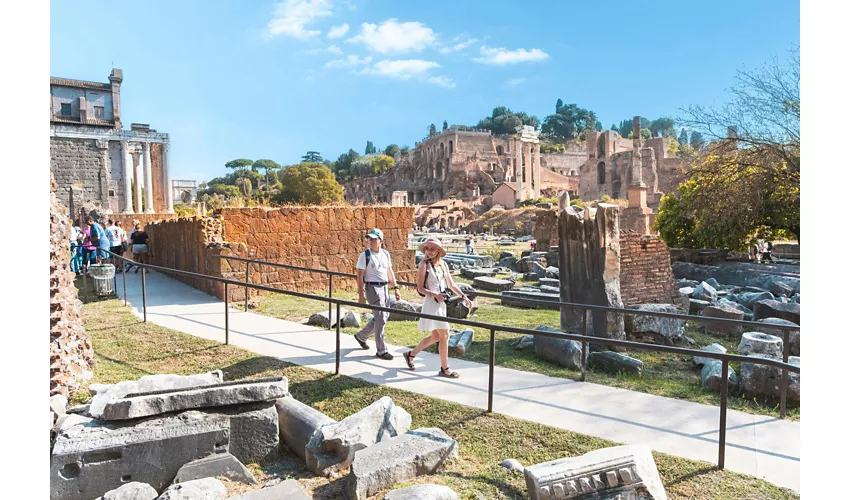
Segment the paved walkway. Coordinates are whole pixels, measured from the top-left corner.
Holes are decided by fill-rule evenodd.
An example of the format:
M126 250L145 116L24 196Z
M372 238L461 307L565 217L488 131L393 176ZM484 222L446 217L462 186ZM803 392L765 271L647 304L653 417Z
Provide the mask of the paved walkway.
M643 443L660 452L716 464L718 453L719 408L685 401L510 369L496 366L494 378L494 411L514 417L627 444ZM348 376L479 408L487 408L488 365L451 358L451 367L462 375L460 379L452 380L436 376L440 357L424 351L416 358L417 371L406 370L401 354L406 348L387 345L397 359L388 362L375 358L374 350L362 351L350 335L342 335L340 372ZM799 491L800 475L800 423L728 410L727 415L726 467L730 470L747 474ZM254 352L328 372L335 368L335 334L331 331L230 308L230 343ZM224 302L158 273L149 273L147 279L147 299L148 321L196 336L224 342ZM140 273L127 275L128 302L140 318L142 305ZM322 310L325 304L316 302L316 311ZM118 276L118 290L121 295L122 281Z

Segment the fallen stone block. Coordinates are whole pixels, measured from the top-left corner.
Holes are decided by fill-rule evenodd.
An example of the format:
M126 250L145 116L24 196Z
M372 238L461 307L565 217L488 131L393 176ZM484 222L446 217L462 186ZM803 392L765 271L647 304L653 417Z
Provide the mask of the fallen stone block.
M774 296L779 297L781 296L790 297L794 294L794 288L783 282L777 281L771 284L769 290Z
M168 487L157 500L225 500L228 495L227 489L221 481L215 478L204 478L177 484Z
M785 303L774 300L763 300L756 302L753 306L754 320L759 320L770 317L781 318L799 325L800 323L800 304L792 302Z
M547 337L538 335L534 337L533 344L536 356L556 363L562 366L575 370L581 371L581 363L582 347L581 343L573 340ZM565 333L545 325L540 325L534 330L556 333Z
M539 279L538 275L535 273L530 272L526 272L524 273L523 274L523 280L526 281L538 281Z
M323 328L332 328L336 326L337 321L336 312L336 307L332 308L329 316L329 310L326 310L312 314L305 323L309 325L319 326ZM347 309L340 307L340 316L343 317L349 312Z
M361 328L361 323L360 314L353 311L347 311L347 313L343 316L342 325L340 325L344 328Z
M702 316L708 318L718 318L740 320L744 319L744 312L732 307L717 305L712 305L705 308L702 312ZM714 321L702 319L698 323L708 333L717 333L729 335L741 334L743 326L738 324Z
M539 284L539 285L543 285L555 287L559 287L560 283L559 279L553 278L541 278L538 280Z
M416 312L421 312L422 303L413 303L405 300L390 302L390 308L401 311ZM391 312L388 317L388 321L418 321L418 318L415 316Z
M524 473L530 500L543 500L561 498L640 499L666 500L667 497L650 450L646 445L633 445L607 448L593 451L578 457L570 457L525 467Z
M155 500L160 495L153 487L148 484L134 481L126 484L116 489L111 490L95 500Z
M589 357L589 362L593 367L606 372L615 374L620 373L627 373L642 376L643 363L639 360L617 352L610 351L592 352Z
M291 450L303 459L306 459L305 447L315 432L325 425L337 422L315 409L299 401L293 397L287 396L276 401L275 406L278 415L280 438Z
M484 277L477 277L473 279L473 286L479 289L499 292L509 290L513 288L515 283L513 281L483 276Z
M555 294L560 294L560 288L555 286L541 285L539 288L540 291L544 293Z
M721 392L722 388L722 363L720 360L712 359L704 364L701 371L701 384L704 389L714 392ZM735 372L732 368L727 366L727 386L730 391L736 390L738 386L738 379Z
M235 405L204 410L204 413L226 417L230 422L230 443L228 451L243 463L258 462L276 457L279 452L280 441L278 419L274 401L264 401L258 403Z
M781 325L798 327L796 329L788 332L789 346L789 354L795 356L800 356L800 334L799 325L790 321L779 318L764 318L757 321L766 325L764 326L755 327L757 332L758 331L769 334L774 335L784 340L786 331L778 328L772 328L768 325Z
M726 353L727 349L722 345L718 343L715 343L708 346L702 348L701 350L710 352L719 353ZM694 363L698 366L704 365L711 361L718 361L713 358L694 356L693 359Z
M114 399L120 399L131 393L148 392L181 389L223 383L223 374L219 369L207 373L184 376L172 374L162 374L146 375L135 381L123 381L116 384L108 385L101 384L96 387L96 391L88 409L88 414L95 418L100 418L107 403Z
M558 279L559 277L559 268L554 266L548 266L545 271L545 277L551 279Z
M450 353L458 357L463 357L473 341L474 335L473 329L468 328L460 332L449 336L448 347Z
M508 290L501 293L501 304L516 307L542 309L550 309L559 310L560 294L512 290ZM527 302L521 299L530 299L540 302Z
M347 489L349 498L357 500L364 499L397 483L413 479L418 476L433 473L447 460L458 458L457 442L439 428L420 428L378 443L356 452L347 481Z
M759 332L744 332L738 347L738 352L743 355L761 354L773 359L782 360L783 354L783 340L777 336Z
M534 335L524 335L514 340L512 344L515 349L519 350L523 350L529 348L534 348Z
M305 452L305 460L309 469L318 475L327 475L332 472L344 470L353 462L356 452L378 443L403 434L409 430L411 423L411 415L402 408L395 405L390 397L385 396L358 412L336 423L328 424L317 430L306 445Z
M225 477L231 480L248 484L255 485L259 484L249 470L236 457L229 453L223 453L205 457L186 464L179 469L173 482L180 483L211 477Z
M499 259L499 266L514 270L515 266L518 260L514 255L508 255L510 256L505 256Z
M760 364L741 362L740 367L740 379L741 389L746 397L768 397L776 399L781 398L781 385L782 369ZM788 371L787 399L796 401L800 401L800 374ZM790 356L787 363L799 366L800 358L795 356ZM762 354L753 354L749 357L772 359Z
M693 298L700 300L704 300L710 302L714 301L717 297L717 293L716 289L706 282L704 281L694 289Z
M213 407L272 400L285 396L288 390L288 382L286 377L272 377L270 378L227 382L194 388L165 390L143 393L129 394L120 399L110 401L104 406L102 418L107 421L130 419L189 409Z
M497 275L497 269L491 268L478 268L466 267L461 269L461 274L465 277L470 279L474 279L480 277L491 277Z
M225 417L208 415L198 412L187 412L180 415L146 420L135 425L102 423L95 419L62 429L57 437L51 457L51 500L90 500L132 481L147 483L159 492L170 483L179 469L188 462L211 454L228 452L230 440L230 421Z
M511 471L520 472L520 473L524 472L524 466L518 461L514 459L504 459L499 465Z
M310 500L310 497L295 479L289 479L270 487L266 487L248 492L239 496L233 497L228 500Z
M755 303L762 300L773 300L774 296L768 292L745 292L731 296L735 301L751 310L752 310Z
M705 308L711 305L711 303L707 301L692 298L689 301L689 315L701 315Z
M624 323L626 333L637 336L649 335L667 345L679 344L684 333L685 319L650 316L639 314L625 314ZM628 307L639 311L668 313L673 314L685 314L674 304L639 304Z
M459 500L459 496L450 488L444 485L426 484L422 484L404 488L396 489L389 492L384 496L384 500Z

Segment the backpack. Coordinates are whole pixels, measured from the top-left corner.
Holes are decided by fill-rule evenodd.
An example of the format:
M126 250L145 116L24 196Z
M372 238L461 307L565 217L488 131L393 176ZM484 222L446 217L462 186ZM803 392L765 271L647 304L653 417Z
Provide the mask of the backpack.
M372 254L370 249L367 248L364 252L365 256L364 279L363 277L365 283L365 268L368 268L369 264L370 263ZM382 248L381 251L383 252L387 252L386 250Z

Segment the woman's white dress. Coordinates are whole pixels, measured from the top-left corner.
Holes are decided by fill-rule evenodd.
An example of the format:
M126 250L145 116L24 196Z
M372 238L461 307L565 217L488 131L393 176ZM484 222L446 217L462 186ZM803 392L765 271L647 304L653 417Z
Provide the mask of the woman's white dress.
M426 279L425 286L427 290L435 293L439 293L442 285L442 290L447 290L444 267L442 264L432 267L426 264L428 272ZM445 317L447 315L445 302L440 303L434 298L429 296L424 298L421 313L426 314L437 315ZM430 332L437 329L442 329L447 330L451 327L447 321L440 321L424 318L420 318L418 322L418 329L423 331Z

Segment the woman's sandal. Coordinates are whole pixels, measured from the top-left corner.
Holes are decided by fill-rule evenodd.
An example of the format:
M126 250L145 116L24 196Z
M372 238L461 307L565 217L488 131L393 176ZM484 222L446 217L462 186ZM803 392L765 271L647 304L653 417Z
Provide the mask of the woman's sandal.
M442 368L439 372L439 376L447 377L450 378L459 378L459 374L457 372L451 371L447 366L446 368Z
M403 353L403 356L407 364L407 365L410 370L415 370L415 367L413 363L413 358L414 360L415 356L411 355L412 351L410 351Z

